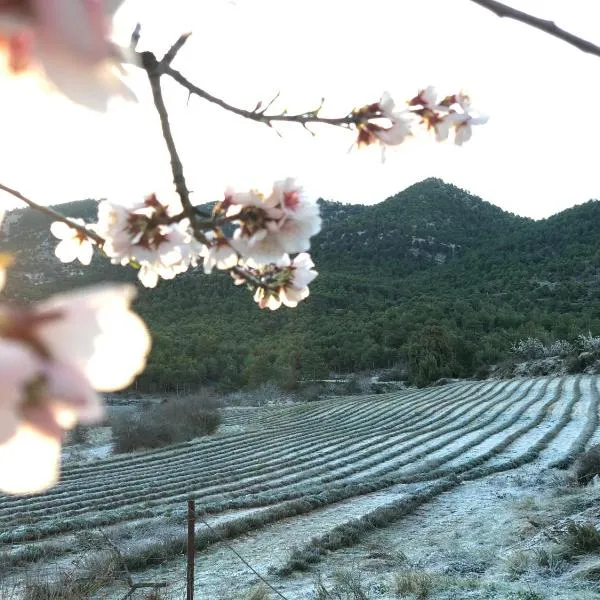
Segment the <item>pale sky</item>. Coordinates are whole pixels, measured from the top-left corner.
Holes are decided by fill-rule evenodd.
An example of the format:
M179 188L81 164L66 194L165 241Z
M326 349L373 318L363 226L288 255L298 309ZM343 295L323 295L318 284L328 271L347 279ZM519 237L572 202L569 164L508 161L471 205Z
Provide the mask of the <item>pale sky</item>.
M195 203L221 198L225 187L262 187L287 176L297 176L311 194L343 202L374 204L429 176L441 177L509 211L538 219L600 195L600 175L596 145L600 132L597 103L600 96L600 58L587 55L554 38L519 23L500 18L466 0L368 0L168 0L126 0L115 21L115 38L125 44L137 20L142 24L141 50L148 48L161 55L184 30L194 33L172 65L201 87L235 105L249 109L280 91L280 100L272 108L297 112L315 108L323 95L326 100L323 114L340 117L356 106L376 101L386 89L400 104L426 85L435 85L443 96L464 89L471 95L473 106L491 117L487 125L474 128L472 140L460 149L451 143L437 144L425 134L389 152L383 165L378 148L348 152L354 140L352 132L315 125L316 138L295 124L278 127L283 138L263 125L244 120L192 96L165 78L165 92L177 143ZM144 74L140 70L129 80L140 100L137 106L114 102L107 115L98 115L62 99L35 94L27 81L1 85L0 181L45 204L88 198L138 196L171 186L168 158ZM513 0L513 6L556 21L561 26L600 44L600 4L595 0Z

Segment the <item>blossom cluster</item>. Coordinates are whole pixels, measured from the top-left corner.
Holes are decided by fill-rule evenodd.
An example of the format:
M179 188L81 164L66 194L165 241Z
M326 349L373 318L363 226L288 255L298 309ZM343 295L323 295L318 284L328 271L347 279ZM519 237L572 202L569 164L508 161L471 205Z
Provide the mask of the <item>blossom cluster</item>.
M308 284L316 275L316 271L310 278L300 274L312 260L305 252L310 248L310 238L320 231L321 219L317 202L308 197L293 178L276 181L269 196L254 190L243 192L227 191L223 200L214 206L211 218L204 222L194 213L192 223L179 202L173 199L162 200L152 193L142 200L130 202L102 201L98 207L98 222L87 225L81 220L52 223L51 232L61 240L54 251L62 262L78 261L88 265L94 249L88 232L92 232L102 240L102 251L114 264L139 266L139 280L147 287L155 287L160 279L171 279L202 262L204 272L208 274L215 269L232 271L237 282L244 281L255 291L255 299L261 308L277 308L282 305L293 306L308 296ZM224 233L224 226L234 226L235 230L229 236ZM289 255L301 253L294 261Z
M399 145L414 134L414 128L417 123L425 126L427 130L434 132L436 140L440 142L448 139L450 132L453 131L455 144L460 146L472 137L472 126L486 123L489 117L472 112L470 97L464 92L447 96L438 100L438 95L433 85L419 91L417 95L408 101L405 110L396 110L396 103L387 91L378 102L354 110L352 114L355 118L358 135L356 142L359 147L379 143L384 151L386 147Z

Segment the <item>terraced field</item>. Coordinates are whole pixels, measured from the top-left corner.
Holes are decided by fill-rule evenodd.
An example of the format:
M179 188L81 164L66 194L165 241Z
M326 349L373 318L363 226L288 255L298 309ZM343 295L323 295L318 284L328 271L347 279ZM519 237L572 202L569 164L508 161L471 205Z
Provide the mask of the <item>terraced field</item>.
M540 472L569 465L577 454L600 440L598 419L600 380L595 376L566 377L456 383L443 387L368 396L337 398L307 404L263 409L230 411L225 419L225 429L240 429L237 433L222 434L159 450L111 457L83 465L65 467L60 485L46 494L28 498L0 497L0 564L5 579L23 580L28 574L66 568L84 548L84 544L100 527L119 547L129 570L169 581L174 598L184 587L182 553L185 546L185 502L193 497L213 528L197 523L198 584L205 597L219 598L226 580L234 588L246 586L254 580L220 542L224 536L251 556L254 565L292 598L310 597L301 573L331 559L331 553L363 544L378 530L397 526L410 516L427 517L427 509L442 498L500 474L515 473L524 467Z

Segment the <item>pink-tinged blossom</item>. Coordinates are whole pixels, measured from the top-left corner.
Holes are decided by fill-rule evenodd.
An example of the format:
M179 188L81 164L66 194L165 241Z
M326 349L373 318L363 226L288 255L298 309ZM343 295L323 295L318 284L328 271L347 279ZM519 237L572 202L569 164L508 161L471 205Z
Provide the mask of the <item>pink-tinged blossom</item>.
M62 221L56 221L51 224L50 230L53 235L60 240L55 249L55 254L60 261L64 263L69 263L77 260L86 266L90 264L93 256L93 245L89 238L79 230L70 226ZM83 219L78 219L72 218L71 221L78 225L85 226Z
M415 106L419 105L423 107L431 108L436 106L437 98L437 94L436 90L434 86L428 86L427 88L420 90L416 96L407 103L411 106Z
M58 481L60 466L60 450L64 431L72 428L77 422L90 423L98 421L103 415L102 402L83 375L72 366L47 361L35 355L23 344L3 340L0 344L0 352L2 363L1 371L7 370L10 360L6 362L7 348L13 356L21 355L21 362L12 368L12 381L6 379L2 371L3 383L1 412L2 426L0 441L0 490L12 494L24 494L42 491L52 486ZM16 374L19 378L17 387Z
M384 92L379 102L359 109L355 114L363 114L365 119L357 125L358 135L356 143L358 147L379 143L382 149L382 159L385 160L385 149L389 146L396 146L403 143L406 139L412 135L413 116L410 111L394 112L395 102L388 92Z
M278 261L287 253L305 252L310 246L310 238L321 230L321 219L318 205L314 199L307 197L293 178L275 182L272 192L267 198L255 192L242 196L245 203L240 210L236 207L242 203L234 197L227 211L227 215L236 219L240 225L234 234L231 244L236 251L245 258L250 258L261 264L274 263Z
M129 100L135 99L134 95L121 79L122 61L133 62L133 56L125 56L124 51L109 41L112 17L122 0L5 0L0 3L0 54L5 56L9 74L14 75L26 72L43 73L46 80L72 101L100 111L105 110L110 97L119 96Z
M181 209L175 204L163 205L153 193L144 200L134 203L125 204L109 201L102 201L98 207L98 222L95 226L95 231L105 240L103 250L113 263L126 265L132 262L140 264L139 279L147 287L155 287L159 278L170 279L196 265L202 246L193 237L188 219L170 223L170 217Z

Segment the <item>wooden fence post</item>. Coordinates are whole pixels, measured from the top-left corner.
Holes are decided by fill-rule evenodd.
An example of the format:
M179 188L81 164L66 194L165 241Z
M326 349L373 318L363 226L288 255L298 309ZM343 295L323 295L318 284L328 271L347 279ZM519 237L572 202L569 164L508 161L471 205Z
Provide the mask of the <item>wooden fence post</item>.
M195 501L189 498L187 502L188 506L187 525L188 523L187 538L187 589L186 600L194 600L194 578L195 556Z

